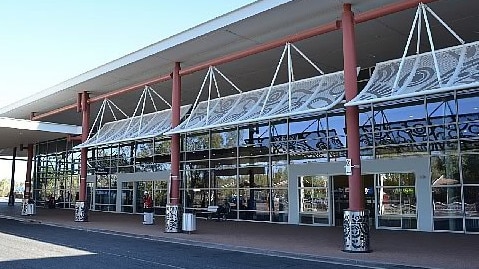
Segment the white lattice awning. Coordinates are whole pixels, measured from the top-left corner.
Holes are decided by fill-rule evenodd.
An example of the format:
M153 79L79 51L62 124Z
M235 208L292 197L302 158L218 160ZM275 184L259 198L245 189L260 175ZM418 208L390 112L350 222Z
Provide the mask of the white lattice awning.
M393 87L399 70L401 59L392 60L376 64L375 69L369 81L363 90L353 99L344 105L351 106L362 105L405 98L463 89L479 87L479 42L474 42L435 51L438 64L439 76L438 76L435 65L432 52L429 52L411 56L405 58L399 78L397 80L397 86Z
M166 133L169 134L182 133L246 123L255 122L276 118L305 114L315 113L328 110L340 102L344 97L344 71L328 74L291 82L271 87L267 87L260 89L206 101L200 102L188 118L177 127Z
M167 131L171 130L171 109L170 109L160 111L111 122L104 124L93 136L83 143L75 147L76 148L94 147L103 145L129 141L138 140L161 136ZM180 117L183 118L192 105L181 106L180 113Z

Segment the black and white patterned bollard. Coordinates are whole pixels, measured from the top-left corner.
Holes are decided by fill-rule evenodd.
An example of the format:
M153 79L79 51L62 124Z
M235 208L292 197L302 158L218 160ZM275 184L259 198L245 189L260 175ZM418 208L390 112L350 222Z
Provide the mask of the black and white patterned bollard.
M180 233L181 231L181 225L179 205L177 205L167 204L166 206L165 227L165 232L168 233Z
M86 202L76 202L75 205L75 222L87 222L88 220L88 208Z
M369 223L369 210L361 210L357 211L353 210L345 210L344 213L343 231L344 241L343 251L348 252L370 252Z
M29 215L28 212L28 199L23 199L22 202L22 208L21 215L23 216L25 216Z

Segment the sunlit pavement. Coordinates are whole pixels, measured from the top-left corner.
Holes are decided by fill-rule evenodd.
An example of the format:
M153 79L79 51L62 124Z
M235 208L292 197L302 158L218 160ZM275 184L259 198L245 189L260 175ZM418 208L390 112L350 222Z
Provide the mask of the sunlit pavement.
M37 208L37 214L33 216L21 216L19 202L13 207L0 202L0 217L7 217L65 227L110 232L138 236L144 236L160 240L167 240L211 247L287 255L299 257L321 257L334 260L353 260L359 263L410 265L431 268L479 268L479 264L476 257L479 249L479 235L469 234L409 232L405 231L371 230L371 253L347 253L342 251L342 227L318 227L246 222L205 220L197 219L197 230L191 233L164 233L164 217L155 217L154 225L142 225L142 215L108 213L98 212L89 212L89 222L74 222L74 210Z

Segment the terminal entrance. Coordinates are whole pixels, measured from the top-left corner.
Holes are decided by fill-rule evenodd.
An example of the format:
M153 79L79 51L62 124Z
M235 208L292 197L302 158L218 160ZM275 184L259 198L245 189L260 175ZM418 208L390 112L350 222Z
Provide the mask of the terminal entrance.
M299 222L303 224L309 224L323 226L343 226L343 211L349 207L349 198L348 177L344 175L329 176L321 175L312 175L310 176L301 176L298 178L299 182L298 187L299 209ZM374 217L375 202L374 195L374 175L363 175L363 180L365 188L365 208L369 210L371 221Z
M362 179L364 188L364 206L369 212L370 227L388 228L397 229L416 229L417 223L415 177L415 173L381 173L362 175ZM348 209L349 205L349 191L348 176L344 175L334 175L330 176L322 175L298 176L298 187L299 223L320 226L342 226L344 210Z
M334 218L334 226L343 226L343 214L344 210L348 209L349 205L349 191L348 176L342 175L331 176L332 180L332 193L334 212L333 216ZM371 174L367 175L362 175L362 179L364 187L365 197L365 209L369 210L370 226L374 228L375 210L374 179L374 175Z

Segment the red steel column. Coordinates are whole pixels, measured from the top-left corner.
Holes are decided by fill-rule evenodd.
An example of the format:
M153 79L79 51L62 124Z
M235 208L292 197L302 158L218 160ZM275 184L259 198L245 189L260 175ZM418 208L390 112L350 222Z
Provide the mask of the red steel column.
M81 141L84 142L87 140L89 132L90 105L88 102L89 95L86 91L81 94L81 100L82 122L82 128ZM80 181L79 200L83 202L86 201L86 188L87 166L87 148L82 148L81 151L80 175Z
M171 184L170 203L173 205L180 205L180 194L179 190L180 184L180 134L172 134L171 151ZM179 74L180 72L180 63L176 61L174 68L172 76L173 80L172 87L172 120L171 118L172 126L170 127L174 128L180 124L181 91L181 78Z
M27 160L26 173L25 182L24 199L30 199L31 197L31 186L32 172L33 152L33 144L28 144L27 149Z
M359 111L357 106L346 107L346 120L347 140L348 158L352 160L352 165L358 165L352 169L352 175L349 176L349 210L364 210L364 189L361 177L360 158L359 129ZM342 22L343 44L344 70L346 103L357 95L357 63L355 43L354 15L351 9L351 4L344 4L343 9Z

